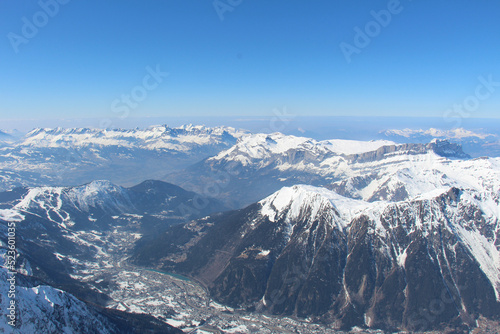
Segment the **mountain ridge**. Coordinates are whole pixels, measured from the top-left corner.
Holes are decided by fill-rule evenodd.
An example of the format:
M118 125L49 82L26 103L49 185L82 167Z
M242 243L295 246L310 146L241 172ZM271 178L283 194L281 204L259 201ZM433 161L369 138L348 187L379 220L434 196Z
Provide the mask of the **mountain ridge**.
M500 310L500 253L496 244L498 237L498 213L493 206L477 199L477 192L455 188L442 189L407 201L371 203L345 198L324 189L307 186L296 186L283 189L263 200L246 208L177 227L141 250L140 246L134 258L137 264L154 263L165 270L177 270L181 273L190 275L205 283L216 300L232 307L255 308L260 311L285 316L291 315L329 322L334 328L347 330L354 326L392 330L426 330L452 327L471 326L479 315L495 318ZM437 303L444 309L430 321L420 313ZM176 249L175 238L181 237L185 246ZM174 244L155 255L155 250L169 243ZM389 300L400 300L401 308L394 308ZM421 286L424 272L429 278L427 285ZM435 297L446 291L444 301ZM491 198L498 210L498 198Z
M189 165L218 153L222 150L233 145L239 137L245 135L244 131L222 126L213 128L189 125L172 128L165 125L151 127L144 129L138 129L48 128L34 129L22 138L12 143L0 147L0 190L8 190L18 186L65 186L86 183L98 179L108 179L116 183L128 186L134 185L146 179L161 179L167 173Z
M364 142L360 141L350 141L348 146L337 149L346 142L333 140L318 142L310 139L279 134L265 135L260 134L241 138L238 143L229 149L178 172L167 175L167 180L191 190L201 192L204 184L215 183L219 189L218 198L235 208L247 205L269 195L284 186L291 186L295 184L305 184L328 187L348 197L368 199L368 195L362 193L371 191L372 199L395 200L409 198L422 190L411 191L400 178L393 175L407 170L409 175L404 179L415 178L420 182L427 182L421 175L421 169L431 174L435 170L445 177L448 173L441 172L450 161L455 166L465 166L470 157L464 153L459 145L443 140L438 140L425 144L398 144L381 141ZM245 192L237 192L243 187L248 188L249 183L252 187ZM385 189L375 183L387 183Z

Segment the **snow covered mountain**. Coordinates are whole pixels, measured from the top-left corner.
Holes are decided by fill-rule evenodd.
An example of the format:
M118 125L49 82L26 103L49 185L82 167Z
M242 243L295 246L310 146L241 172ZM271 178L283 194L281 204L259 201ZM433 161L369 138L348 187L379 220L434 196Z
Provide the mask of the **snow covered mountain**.
M0 193L0 253L4 254L7 247L8 223L16 223L17 270L35 280L43 282L18 291L20 296L27 298L25 303L19 306L25 314L22 319L37 326L36 332L56 332L66 327L77 333L87 333L76 329L81 318L95 319L96 325L89 328L89 333L107 333L95 326L107 327L105 321L101 324L99 319L75 298L100 306L98 313L120 325L130 322L125 328L137 327L145 332L150 328L160 328L156 333L168 332L168 326L163 322L143 314L138 318L132 314L102 308L112 301L111 294L114 290L116 276L108 273L118 265L118 270L139 238L153 236L167 229L169 225L200 217L226 209L220 202L185 190L174 185L159 181L146 181L136 186L128 188L117 186L108 181L94 181L85 185L74 187L52 187L20 188ZM54 323L39 324L45 317L54 318ZM113 333L130 333L119 326ZM2 289L2 302L5 295Z
M37 147L42 148L53 147L66 148L105 147L138 148L149 150L155 150L162 149L179 152L188 152L196 150L203 146L215 146L243 135L243 132L225 126L210 128L201 125L195 126L190 124L175 128L171 128L165 125L161 126L156 126L145 129L133 129L129 130L119 129L62 128L49 129L43 128L35 129L28 133L22 140L20 145L27 147Z
M500 312L500 191L498 183L491 193L482 193L471 189L441 188L408 200L393 202L369 202L346 198L326 189L309 186L286 187L247 208L173 227L154 241L141 246L133 259L139 264L154 263L163 270L175 270L205 283L216 300L227 305L280 315L292 315L330 324L331 328L348 330L354 326L391 330L406 330L417 331L474 328L479 316L498 320Z
M169 218L190 219L226 209L220 202L186 191L179 187L160 181L146 181L136 186L128 188L120 187L106 180L102 180L75 187L52 187L18 188L8 192L0 193L0 200L5 200L0 206L19 213L19 215L30 215L49 220L60 225L64 228L69 226L81 229L88 229L99 223L105 222L113 216L123 214L151 215L164 216ZM193 202L203 203L201 207Z
M391 152L385 154L382 159L371 161L358 160L350 167L340 170L341 166L337 165L336 173L340 176L340 180L326 186L345 196L370 201L383 200L396 201L410 198L426 192L445 187L454 187L489 192L497 186L500 174L500 158L450 159L432 151L424 152L420 154L407 154L403 151L399 153Z
M123 130L119 129L91 129L87 128L67 129L60 128L52 129L38 128L28 133L20 140L0 148L0 176L2 180L0 190L9 190L16 186L59 185L81 184L97 179L108 179L116 183L131 185L147 179L161 179L166 173L192 164L232 146L245 132L226 127L210 127L187 125L176 128L166 126L157 126L144 129Z
M133 315L129 312L147 313L173 296L158 295L157 289L165 272L178 272L204 284L217 302L236 308L327 323L330 328L348 330L354 326L390 330L470 330L480 318L500 321L500 158L470 158L459 144L437 139L421 143L399 144L394 141L317 140L280 134L251 134L225 127L211 128L196 126L169 128L164 126L140 130L36 129L20 141L0 147L0 186L9 191L0 192L0 249L6 250L7 222L17 223L18 271L36 281L24 285L26 299L37 303L25 305L25 312L54 314L53 328L67 327L68 319L83 319L86 314L97 326ZM203 321L203 299L187 303L185 307L163 306L151 321L182 323L183 328L195 328ZM170 180L173 184L150 180L129 188L107 181L93 181L108 176L121 184L157 177ZM136 264L153 276L141 282ZM181 309L195 304L196 321ZM182 284L170 284L178 299L182 297ZM59 312L54 304L69 309L67 314ZM40 184L44 186L13 188L17 185ZM114 311L94 306L113 306ZM144 284L157 284L149 291ZM217 214L229 208L241 209ZM122 309L127 314L114 314ZM131 256L135 266L127 260Z
M385 139L392 140L399 143L428 143L434 139L449 140L461 144L464 149L474 158L483 156L496 157L500 157L500 142L498 133L490 133L483 130L485 129L469 130L462 128L457 128L446 130L433 128L425 129L412 129L406 128L404 129L393 129L381 131L378 136Z
M411 197L434 187L430 186L425 189L412 189L412 181L427 183L428 174L436 173L433 178L448 177L438 169L450 163L466 170L472 163L466 163L468 155L463 152L460 146L446 141L435 140L426 144L397 144L386 141L363 141L337 140L317 141L308 138L288 136L277 133L271 135L259 134L242 137L233 147L188 168L181 172L170 174L167 179L190 190L199 191L208 183L217 185L218 190L217 197L236 208L249 204L276 191L282 187L301 183L319 186L328 186L346 196L368 200L398 200Z
M70 294L46 285L32 283L33 280L17 275L16 299L16 307L17 311L16 328L19 333L104 333L119 333L118 328L105 317L94 309ZM4 333L12 333L13 327L7 323L8 318L4 312L9 308L9 301L6 294L2 294L0 330ZM7 278L10 278L6 268L0 266L0 288L2 292L9 290Z
M49 333L100 334L129 334L138 333L142 330L148 330L152 333L183 333L167 324L161 324L150 318L137 322L137 316L123 312L111 312L86 303L76 298L71 294L59 289L54 288L30 277L20 274L16 274L16 316L15 323L9 324L7 314L9 300L3 292L9 290L7 279L12 277L3 265L0 269L0 289L2 293L0 301L1 308L0 313L0 332L5 333ZM134 328L133 324L141 324L142 328L138 326ZM15 324L15 332L10 324Z
M257 163L261 166L265 166L273 162L277 157L287 155L287 153L294 150L307 152L314 158L332 154L357 154L376 150L383 146L393 145L395 143L388 141L372 141L368 142L349 140L327 140L319 142L310 138L284 135L280 133L272 134L258 134L242 137L237 144L213 157L208 159L208 161L238 161L244 166L251 165Z
M14 142L16 139L15 137L5 132L1 131L0 132L0 146L3 146Z

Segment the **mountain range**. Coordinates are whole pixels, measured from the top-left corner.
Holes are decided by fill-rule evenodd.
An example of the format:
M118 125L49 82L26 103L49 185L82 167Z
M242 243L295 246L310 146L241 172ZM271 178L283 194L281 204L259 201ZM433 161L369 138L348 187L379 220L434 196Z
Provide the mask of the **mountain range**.
M205 192L224 201L228 205L238 208L259 200L283 187L302 183L334 189L346 196L354 198L362 198L369 201L378 200L395 200L407 198L439 185L454 185L453 172L450 168L468 168L467 163L469 157L459 145L442 140L435 140L426 144L398 144L387 141L369 141L336 140L316 141L309 138L290 136L277 133L272 135L260 134L242 137L234 146L181 171L169 174L166 179L187 189L199 192ZM427 187L429 181L434 184Z
M0 234L2 255L7 247L7 224L15 222L18 254L16 270L23 283L18 287L25 300L21 312L34 315L25 322L35 322L48 315L50 320L36 328L40 331L67 329L77 333L82 319L88 318L96 332L119 332L128 326L151 332L176 331L166 324L182 325L184 330L238 328L238 314L262 314L268 319L291 319L300 323L322 324L325 333L362 327L366 330L468 332L485 321L500 321L500 158L486 157L474 158L457 143L439 139L418 143L399 143L395 140L321 140L281 134L254 134L225 127L184 126L176 129L163 126L140 130L36 129L19 141L0 147L0 175L4 192L0 192ZM175 296L187 301L181 309L171 306L172 295L187 279L202 285L205 289L189 288L215 300L194 308L189 292ZM231 320L213 328L224 316L199 317L210 306L224 311ZM170 281L171 274L181 279L159 295L155 284ZM148 273L155 273L148 282L139 279ZM112 181L98 179L109 175ZM167 311L155 312L161 305ZM120 300L122 290L128 298Z
M156 126L141 130L75 128L71 129L59 128L51 129L39 128L31 131L17 141L0 146L0 190L8 190L18 186L67 185L78 185L98 179L107 179L120 184L130 186L147 179L162 179L167 173L192 164L232 146L245 132L226 127L209 128L202 126L185 125L181 127Z
M17 278L23 277L24 285L17 285L16 290L19 299L18 310L23 315L18 319L22 325L17 329L26 332L121 333L136 333L130 329L137 327L140 333L150 330L161 333L176 332L172 327L152 317L105 308L111 299L104 288L106 283L96 284L100 280L90 278L104 272L106 268L114 268L116 263L124 260L128 250L137 238L155 235L166 230L168 226L227 209L219 201L190 192L174 185L158 181L145 181L133 187L126 188L115 185L108 181L94 181L85 185L74 187L51 187L17 188L0 194L0 237L2 254L6 254L9 223L16 223ZM7 298L3 298L1 303L8 303Z
M474 158L486 156L495 157L500 157L500 142L498 133L491 133L483 129L473 130L469 130L462 128L456 128L448 130L443 130L434 128L424 129L412 129L406 128L404 129L392 129L380 131L378 137L395 141L399 143L428 143L434 139L449 140L459 144Z
M203 283L218 302L234 307L283 316L293 316L329 324L333 329L348 330L354 327L365 327L390 331L407 330L414 331L455 329L467 331L474 327L477 319L481 316L498 320L500 312L499 189L497 183L495 192L487 193L455 188L438 189L411 199L397 202L369 202L346 198L326 189L303 185L284 188L264 199L243 209L172 227L154 241L139 243L133 259L139 265L154 264L161 270L175 271L194 278Z
M228 155L233 155L242 162L259 159L257 152L251 152L252 147L268 152L268 156L264 157L263 166L272 164L272 158L285 153L285 147L306 154L303 169L317 162L313 158L323 159L323 156L356 153L372 151L382 146L412 143L426 145L435 139L459 143L470 157L498 156L498 135L461 129L447 130L430 129L426 130L397 129L380 131L374 138L381 138L375 141L339 140L317 140L301 136L254 133L225 126L211 127L187 125L176 127L161 125L143 129L37 128L22 136L18 133L0 133L0 190L8 190L20 186L63 186L83 184L98 179L106 179L123 186L131 186L147 179L155 179L173 182L180 185L183 181L187 189L200 191L196 181L191 184L174 175L183 173L182 170L195 170L197 164L207 158L216 167L216 162L222 158L233 165L236 161L231 161ZM260 193L245 202L247 204L278 189L274 187L266 193ZM268 137L278 144L260 142ZM284 182L282 186L293 184ZM300 183L300 176L295 183ZM295 160L302 158L294 156ZM324 181L316 184L323 185Z

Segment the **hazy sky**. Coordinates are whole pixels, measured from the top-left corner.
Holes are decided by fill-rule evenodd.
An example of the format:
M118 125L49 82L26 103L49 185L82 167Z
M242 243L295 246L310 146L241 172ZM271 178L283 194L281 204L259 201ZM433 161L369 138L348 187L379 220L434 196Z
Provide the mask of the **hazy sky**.
M432 1L428 0L377 1L329 0L304 1L292 0L228 0L214 1L162 0L121 1L85 0L45 0L39 1L5 0L0 2L0 119L167 116L226 115L269 115L273 109L284 106L298 115L337 115L442 116L447 113L454 117L461 112L471 117L498 117L500 108L500 2L487 0ZM456 104L467 109L450 110Z

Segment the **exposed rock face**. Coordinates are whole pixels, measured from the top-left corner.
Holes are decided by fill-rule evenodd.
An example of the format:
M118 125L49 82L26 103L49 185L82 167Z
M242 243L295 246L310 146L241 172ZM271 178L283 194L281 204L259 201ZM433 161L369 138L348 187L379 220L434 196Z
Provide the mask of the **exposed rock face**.
M311 139L277 134L268 135L258 134L241 138L233 147L179 172L168 175L166 179L187 189L203 193L207 184L211 185L210 189L217 189L211 194L234 208L241 208L269 195L283 187L304 184L327 187L352 198L362 198L369 201L383 200L398 201L410 198L426 190L424 185L417 190L409 188L407 179L414 179L418 182L425 183L429 180L423 173L434 173L443 177L443 181L438 180L439 186L444 182L449 186L457 186L449 173L448 163L453 162L453 167L463 168L466 160L470 157L463 152L461 146L444 140L435 140L426 144L397 144L385 141L372 141L368 142L335 140L317 141Z
M350 161L360 163L378 161L392 155L398 154L413 155L424 154L428 152L433 152L442 157L466 159L470 158L469 154L464 153L461 146L450 142L446 140L436 140L426 144L418 144L412 143L384 146L374 151L357 154L352 154L344 156Z
M235 307L255 308L260 311L281 315L292 315L329 323L332 328L345 329L357 326L390 330L439 330L447 327L471 328L480 315L495 320L499 315L500 269L498 199L494 194L489 197L474 192L451 188L406 201L369 203L345 198L327 190L308 186L297 186L292 188L285 188L265 199L244 209L177 226L155 241L139 247L134 260L138 263L155 263L163 269L176 270L204 282L217 301Z
M444 130L433 128L428 129L394 129L381 131L379 134L381 138L392 140L396 142L403 143L411 142L416 143L427 143L436 138L453 140L453 142L459 143L473 158L484 157L482 156L496 157L500 157L500 144L498 140L498 134L481 131L477 132L461 128L455 128L448 130Z

